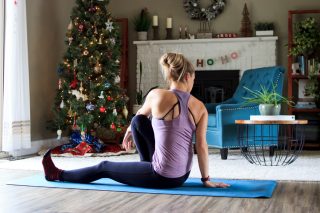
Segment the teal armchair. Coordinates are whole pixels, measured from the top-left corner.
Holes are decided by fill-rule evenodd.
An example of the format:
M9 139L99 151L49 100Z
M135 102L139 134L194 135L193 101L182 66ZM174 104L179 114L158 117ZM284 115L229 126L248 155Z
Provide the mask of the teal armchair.
M228 153L228 149L233 148L240 148L237 136L237 127L234 120L249 120L251 115L259 115L258 104L245 105L243 97L251 96L244 87L244 86L252 90L261 90L261 85L270 90L272 89L272 85L276 85L276 92L282 95L284 74L285 70L283 67L277 66L267 67L248 70L244 72L237 88L233 96L229 99L221 103L209 103L205 105L208 111L208 126L206 135L208 146L214 148L220 148L221 159L227 159Z

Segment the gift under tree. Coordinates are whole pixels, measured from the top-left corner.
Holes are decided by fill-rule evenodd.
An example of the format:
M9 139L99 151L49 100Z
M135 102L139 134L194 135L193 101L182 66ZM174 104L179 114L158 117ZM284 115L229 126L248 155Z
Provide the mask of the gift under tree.
M120 67L120 51L119 26L115 24L107 7L109 0L76 0L76 6L73 8L70 22L67 28L66 41L67 48L62 61L59 65L57 70L59 78L57 85L57 92L53 109L53 119L50 123L51 129L57 130L58 138L61 137L62 131L71 129L70 143L61 149L73 148L82 143L81 149L92 148L97 152L101 152L103 147L99 140L95 135L97 128L105 128L115 132L120 132L127 123L127 118L128 112L126 106L128 99L123 89L120 88L120 79L119 75Z

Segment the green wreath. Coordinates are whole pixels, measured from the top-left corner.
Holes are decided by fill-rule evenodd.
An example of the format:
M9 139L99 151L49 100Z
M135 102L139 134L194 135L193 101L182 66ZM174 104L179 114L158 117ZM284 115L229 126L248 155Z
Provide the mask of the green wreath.
M212 4L211 4L206 8L200 6L200 0L184 0L184 7L186 11L189 15L191 19L200 20L205 20L209 21L215 18L222 12L224 8L226 3L225 0L212 0Z

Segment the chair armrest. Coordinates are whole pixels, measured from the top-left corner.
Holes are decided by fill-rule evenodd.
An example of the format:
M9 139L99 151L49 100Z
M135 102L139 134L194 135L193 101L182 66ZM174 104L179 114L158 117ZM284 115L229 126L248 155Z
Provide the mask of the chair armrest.
M234 101L231 97L230 99L228 99L222 102L218 103L206 103L205 106L206 107L209 114L216 114L216 107L220 105L226 104L230 104L235 102Z
M224 104L216 107L217 128L220 128L225 125L235 125L235 120L246 120L250 119L250 115L259 115L259 105L255 104L246 105L242 104Z

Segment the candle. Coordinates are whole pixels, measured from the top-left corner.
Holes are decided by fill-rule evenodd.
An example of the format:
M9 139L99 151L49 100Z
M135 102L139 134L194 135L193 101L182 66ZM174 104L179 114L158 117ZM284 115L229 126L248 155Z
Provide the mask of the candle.
M172 18L167 17L169 18L167 18L167 23L166 27L168 28L172 28Z
M154 15L156 16L153 16L153 26L158 26L158 16Z

